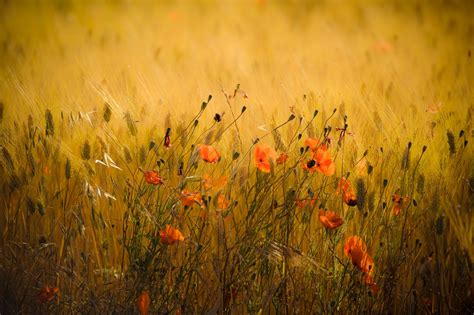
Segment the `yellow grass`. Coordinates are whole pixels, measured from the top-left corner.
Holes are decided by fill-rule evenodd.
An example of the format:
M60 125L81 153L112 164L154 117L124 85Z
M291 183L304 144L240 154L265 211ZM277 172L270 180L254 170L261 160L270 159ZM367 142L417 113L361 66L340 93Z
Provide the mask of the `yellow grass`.
M469 2L327 1L103 1L87 3L80 1L0 1L0 100L3 104L0 126L1 215L0 224L0 312L112 313L137 312L136 300L143 290L151 292L150 312L217 313L412 312L472 312L473 272L473 145L474 23L470 13L474 8ZM300 149L309 135L323 140L324 127L332 127L330 151L337 164L335 176L309 175L302 171ZM361 274L343 254L344 241L351 235L362 235L374 259L378 294L368 293ZM266 175L256 170L253 155L256 139L290 155L289 162ZM349 172L353 187L365 203L360 208L344 205L336 192L337 182ZM196 206L183 208L178 194L185 186L212 198L205 211ZM318 219L318 208L329 208L344 217L344 225L336 231L325 231ZM170 223L184 231L186 241L167 247L160 244L158 232ZM223 157L216 165L200 162L196 147L204 142L215 146ZM205 174L228 177L228 184L212 191L205 190L199 180ZM45 284L58 285L60 294L47 304L38 304L35 297ZM164 177L165 185L152 188L144 182L142 171L155 168ZM398 217L391 214L393 193L408 197L410 205ZM319 196L315 207L296 208L295 199L307 198L308 187ZM232 204L228 211L216 211L218 194L225 194ZM52 113L55 134L47 135L46 110ZM164 149L163 141L167 127L171 128L172 148ZM348 133L338 146L339 137L346 120ZM71 163L71 178L65 178L66 159ZM109 123L103 118L106 107L112 110ZM184 176L177 176L180 161L184 163ZM214 114L222 114L222 122L214 123ZM85 151L85 141L90 145L90 159ZM402 166L408 151L409 166ZM27 211L31 200L34 213Z

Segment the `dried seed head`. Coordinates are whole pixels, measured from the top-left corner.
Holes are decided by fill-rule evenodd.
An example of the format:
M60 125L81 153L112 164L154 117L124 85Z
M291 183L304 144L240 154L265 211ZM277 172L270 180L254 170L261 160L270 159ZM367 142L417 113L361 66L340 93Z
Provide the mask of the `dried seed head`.
M124 157L127 163L131 163L132 161L132 157L129 149L127 149L129 148L124 146L123 149Z
M88 140L86 140L83 145L81 151L81 155L82 159L87 160L91 159L90 158L90 156L91 150L90 145Z
M402 159L401 168L404 170L408 170L410 166L410 153L411 143L409 143L409 147L408 145L406 149L405 150Z
M356 183L357 193L356 191L357 197L357 206L359 210L362 210L364 208L365 198L365 194L366 188L365 190L365 185L364 181L360 178L359 178Z
M447 134L449 149L450 153L452 154L456 153L456 147L454 134L449 130L448 129Z
M445 226L444 221L444 216L440 215L436 220L435 226L436 228L436 234L440 235L443 234Z
M39 213L43 216L46 212L45 206L43 204L40 200L37 200L36 205L37 208Z
M145 147L142 145L140 149L139 157L140 159L140 164L144 165L143 164L145 163L147 154Z
M26 203L26 207L29 213L29 214L33 214L35 212L36 208L36 206L34 200L29 197L27 197Z
M45 114L46 126L46 136L50 136L54 135L54 126L53 117L51 111L48 109L47 109Z
M65 175L66 179L68 179L69 180L71 176L71 163L69 159L67 158L65 166Z
M2 157L6 165L6 166L10 173L11 173L15 170L14 165L13 159L12 158L9 152L6 148L2 146Z
M103 117L104 121L109 122L111 118L112 113L111 108L111 106L107 103L104 104L104 108Z
M125 120L126 118L127 125L129 132L132 136L136 136L137 134L137 129L135 121L132 118L131 114L128 111L125 115Z
M285 150L285 147L283 143L281 135L278 130L273 129L272 131L272 135L275 143L275 148L277 151L284 150Z
M417 189L416 187L418 194L422 195L423 193L424 195L425 179L425 178L423 174L420 174L418 178L417 185Z

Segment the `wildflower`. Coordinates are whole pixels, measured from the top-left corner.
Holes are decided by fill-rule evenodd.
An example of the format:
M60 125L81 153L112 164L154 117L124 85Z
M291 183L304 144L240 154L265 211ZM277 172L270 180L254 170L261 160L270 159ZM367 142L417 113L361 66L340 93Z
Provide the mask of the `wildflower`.
M320 210L319 213L319 219L321 223L325 226L325 228L332 230L337 228L343 224L344 220L335 213L336 212L330 211L326 211Z
M335 164L332 160L329 152L327 146L323 144L319 146L315 149L311 160L303 164L303 168L312 172L317 171L327 176L332 176L335 172Z
M201 176L201 178L204 189L208 190L213 189L219 189L223 187L227 184L227 177L223 176L219 178L215 178L213 179L209 174L205 174Z
M218 197L217 204L218 208L222 210L224 210L228 208L230 204L229 200L222 194L221 193Z
M364 241L360 237L356 236L351 236L346 242L344 246L344 253L347 257L351 258L352 262L358 269L364 273L371 274L373 270L374 263L372 257L368 254L366 245Z
M309 148L311 151L315 152L317 149L319 145L319 140L312 138L307 138L305 141L305 146Z
M202 159L207 162L210 163L217 163L220 159L220 154L213 146L207 145L200 145L199 148L199 153Z
M271 163L275 161L276 159L276 151L269 146L264 144L261 145L257 145L255 149L255 160L257 168L261 171L267 173L269 173L271 169Z
M205 206L203 202L201 194L197 192L192 192L186 189L184 189L181 193L181 198L180 196L181 201L184 206L191 206L195 203L197 203L200 207L205 208Z
M145 180L148 184L157 185L161 185L163 184L163 180L162 178L157 171L153 170L148 171L144 172Z
M141 315L147 315L149 310L150 300L150 299L149 295L147 291L143 291L138 297L137 299L137 303L138 309Z
M342 193L342 196L343 202L350 206L354 206L357 205L357 198L352 188L350 181L342 177L338 185L338 192Z
M176 229L169 225L166 225L165 229L160 232L161 241L162 243L167 245L171 245L177 242L178 241L183 241L184 237L182 233L177 229Z
M37 298L40 303L45 303L53 300L56 295L59 291L59 289L58 287L54 287L47 285L45 285L40 292Z
M277 159L276 158L276 163L279 165L284 164L288 158L288 155L285 153L281 153Z
M317 198L315 195L314 197L307 199L300 199L296 200L296 205L300 208L302 209L309 205L312 207L315 205Z

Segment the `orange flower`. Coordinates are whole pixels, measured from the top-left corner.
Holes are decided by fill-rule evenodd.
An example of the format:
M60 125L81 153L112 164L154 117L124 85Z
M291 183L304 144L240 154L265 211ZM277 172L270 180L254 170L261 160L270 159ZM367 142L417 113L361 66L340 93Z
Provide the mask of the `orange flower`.
M269 173L271 169L271 162L274 162L276 159L276 151L269 146L264 144L261 145L257 145L255 148L255 160L257 168L261 171L267 173Z
M184 189L181 193L181 201L184 206L191 206L195 203L197 203L200 207L205 208L205 206L203 202L201 194L200 194L196 192L192 192L186 189Z
M222 194L221 193L218 197L217 205L219 209L224 210L228 208L230 204L229 200Z
M312 172L317 171L327 176L332 176L335 172L335 164L332 160L329 152L328 151L327 146L323 144L323 145L318 146L313 155L312 159L303 164L303 168Z
M177 242L178 241L184 241L184 237L182 233L177 229L176 229L169 225L166 225L165 229L160 232L161 241L162 243L167 245L171 245Z
M56 295L59 291L59 288L57 287L53 287L48 285L44 285L37 298L40 303L45 303L53 300Z
M284 164L288 158L288 155L285 153L281 153L277 159L276 162L279 165Z
M342 194L343 202L350 206L353 206L357 205L357 198L352 188L350 181L346 179L343 176L340 181L338 187L338 192L342 192Z
M219 189L223 187L227 184L227 177L225 176L219 177L221 178L213 179L209 174L205 174L201 176L201 178L204 189L208 190L213 189Z
M207 162L212 163L217 163L220 159L220 154L213 146L207 145L200 145L199 148L199 153L202 159Z
M320 210L319 213L319 219L321 223L325 226L325 228L332 230L337 228L343 224L344 220L335 213L336 212L330 211L326 211Z
M311 138L307 138L305 141L305 146L307 147L314 152L315 151L316 151L319 145L319 140L317 139Z
M145 174L144 172L145 180L148 184L157 185L161 185L163 184L163 180L156 170L152 170L150 171L146 171Z
M141 315L147 315L149 311L150 299L149 295L147 291L143 291L138 297L137 299L137 303L138 309Z
M351 236L346 242L344 246L344 252L347 257L351 258L353 264L361 271L370 275L373 271L374 263L372 257L368 254L366 245L364 241L360 237L356 236Z
M306 207L309 204L312 208L315 205L317 198L315 195L313 198L301 199L299 199L295 201L297 206L302 209Z

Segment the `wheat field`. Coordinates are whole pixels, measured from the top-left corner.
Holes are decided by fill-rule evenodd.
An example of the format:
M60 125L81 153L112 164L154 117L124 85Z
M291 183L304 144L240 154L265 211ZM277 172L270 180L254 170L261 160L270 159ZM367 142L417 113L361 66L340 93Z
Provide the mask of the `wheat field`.
M474 312L474 218L473 93L474 5L468 1L324 1L296 0L66 1L0 0L0 314L315 314L336 313L441 314Z

